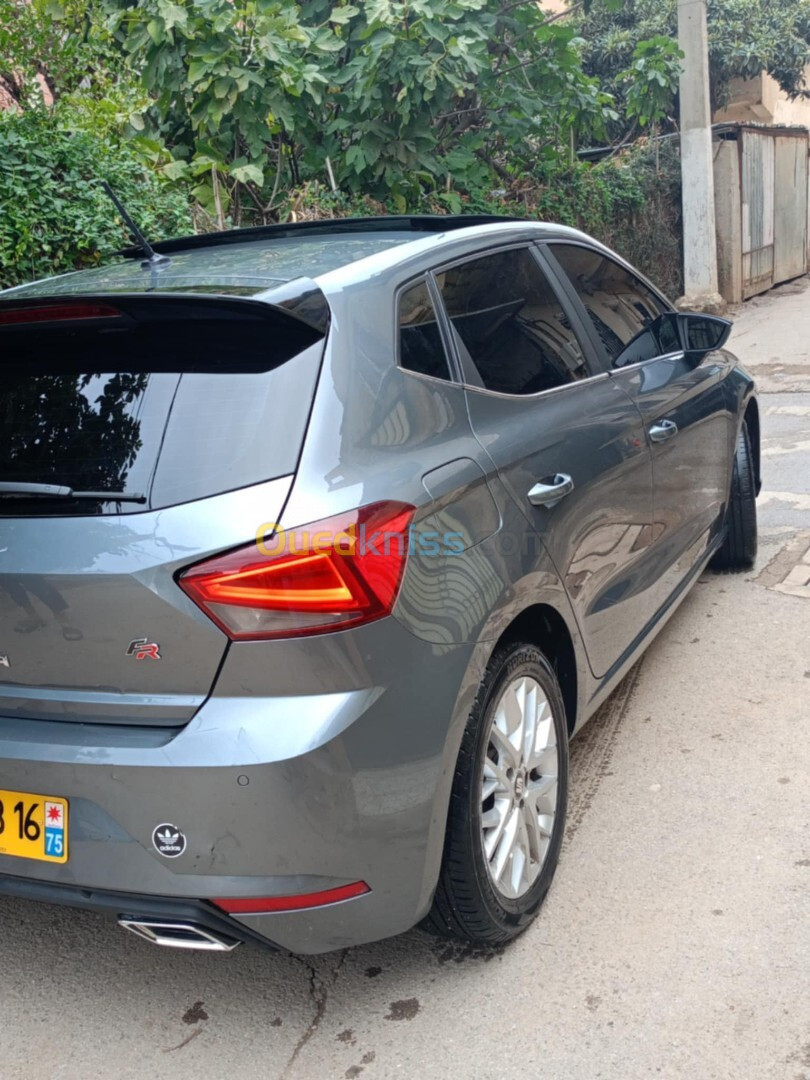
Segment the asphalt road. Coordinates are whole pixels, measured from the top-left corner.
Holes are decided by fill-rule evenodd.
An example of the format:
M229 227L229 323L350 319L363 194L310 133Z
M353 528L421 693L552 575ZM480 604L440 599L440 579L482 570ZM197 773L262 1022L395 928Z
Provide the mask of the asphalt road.
M562 863L541 918L517 943L494 954L443 943L416 931L392 941L308 961L242 948L227 958L158 951L95 916L0 900L0 1078L26 1080L304 1078L462 1077L481 1080L675 1077L693 1080L810 1080L810 585L810 360L810 282L806 279L750 303L738 314L732 345L758 377L763 397L765 489L760 503L761 551L755 571L741 576L705 575L664 632L572 747L572 807Z

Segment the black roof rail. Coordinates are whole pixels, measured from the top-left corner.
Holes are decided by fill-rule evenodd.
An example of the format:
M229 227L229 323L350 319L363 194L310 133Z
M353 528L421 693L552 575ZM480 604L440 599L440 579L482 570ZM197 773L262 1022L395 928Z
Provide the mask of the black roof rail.
M155 242L151 245L155 252L162 254L262 240L294 236L310 233L318 235L339 235L345 233L366 233L396 231L432 232L437 233L484 224L518 222L527 220L508 216L477 214L456 214L452 215L396 215L316 220L261 226L195 235ZM129 258L143 258L142 249L135 247L129 247L118 253Z

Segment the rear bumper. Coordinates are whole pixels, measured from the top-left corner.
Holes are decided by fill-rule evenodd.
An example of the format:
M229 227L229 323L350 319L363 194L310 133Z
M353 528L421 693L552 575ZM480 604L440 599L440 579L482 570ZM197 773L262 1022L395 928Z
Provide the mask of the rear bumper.
M179 730L0 719L0 788L69 799L69 862L59 865L0 855L0 892L120 913L117 897L139 898L142 907L123 914L169 914L142 906L187 905L211 914L210 899L289 896L331 889L364 880L372 891L356 898L302 911L224 916L232 936L256 937L296 953L318 953L390 936L412 927L429 909L438 874L456 748L478 679L470 672L474 646L435 646L419 640L391 619L364 629L301 643L274 643L271 650L249 644L227 662L213 695L187 726ZM188 845L178 858L163 858L152 844L153 831L168 822L184 832ZM269 684L285 692L269 697L245 693L244 688Z
M23 901L50 903L93 912L118 921L123 918L148 918L170 922L187 923L202 927L225 940L237 941L253 941L272 948L273 943L238 924L206 902L86 889L0 874L0 895Z

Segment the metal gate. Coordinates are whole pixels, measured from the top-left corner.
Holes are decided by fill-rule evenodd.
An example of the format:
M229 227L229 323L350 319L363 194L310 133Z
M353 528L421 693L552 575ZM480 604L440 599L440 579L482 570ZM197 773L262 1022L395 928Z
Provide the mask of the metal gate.
M808 148L805 139L792 137L776 137L775 142L774 254L774 283L794 278L806 272L806 238L808 195Z
M780 282L805 273L807 266L808 190L808 147L807 134L780 133L778 129L762 131L746 127L740 131L742 199L742 280L744 298L763 292Z

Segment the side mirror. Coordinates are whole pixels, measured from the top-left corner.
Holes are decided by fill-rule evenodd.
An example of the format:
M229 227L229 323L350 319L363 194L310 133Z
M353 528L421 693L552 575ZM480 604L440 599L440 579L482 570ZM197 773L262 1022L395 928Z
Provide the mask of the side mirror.
M732 329L732 322L723 318L695 313L681 313L677 316L683 347L685 352L701 359L711 352L722 348L728 340Z
M689 363L697 365L711 352L723 347L731 333L732 323L722 318L694 313L664 312L647 325L630 341L613 361L613 367L617 369L660 356L684 353Z

